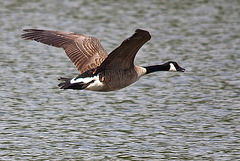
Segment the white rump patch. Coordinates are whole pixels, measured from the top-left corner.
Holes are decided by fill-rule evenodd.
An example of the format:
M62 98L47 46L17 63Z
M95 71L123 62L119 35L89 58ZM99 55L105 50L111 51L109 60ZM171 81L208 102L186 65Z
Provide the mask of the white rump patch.
M91 81L95 79L93 78L97 76L95 76L93 77L77 78L78 79L75 78L71 79L70 83L72 84L77 83L83 83L83 84L91 82Z
M174 67L173 63L170 63L170 67L169 71L177 71L175 65Z
M94 82L87 86L85 89L90 90L97 91L102 89L103 85L103 84L99 79L99 75L95 75L97 76L91 77L79 78L75 80L75 78L71 79L70 83L72 84L77 83L87 84L88 83L92 81L94 81Z

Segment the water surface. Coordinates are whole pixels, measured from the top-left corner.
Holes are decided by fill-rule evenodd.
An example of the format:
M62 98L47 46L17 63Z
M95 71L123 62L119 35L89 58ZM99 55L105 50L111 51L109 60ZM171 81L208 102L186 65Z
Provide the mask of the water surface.
M0 2L0 39L1 43L0 58L0 145L0 160L130 160L240 160L240 143L239 139L240 131L240 67L240 46L240 3L236 1L215 0L211 1L166 1L162 0L136 1L75 1L67 0L58 1L42 0L26 1L11 0ZM69 31L90 35L98 38L109 53L138 28L147 29L153 37L138 53L135 63L139 65L146 65L159 64L169 60L174 60L187 69L185 73L158 72L142 77L140 81L122 90L106 93L84 91L60 90L56 85L58 76L76 76L78 72L62 50L35 42L22 40L20 36L24 28L36 28Z

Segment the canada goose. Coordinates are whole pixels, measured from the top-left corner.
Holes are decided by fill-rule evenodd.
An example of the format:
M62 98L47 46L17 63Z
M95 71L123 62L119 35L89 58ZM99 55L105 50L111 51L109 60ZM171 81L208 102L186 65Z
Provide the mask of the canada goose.
M26 40L33 40L49 45L56 47L63 48L68 56L75 65L80 72L78 76L74 78L69 78L61 77L58 79L64 82L57 84L62 89L70 89L81 90L83 89L95 91L112 91L121 89L137 81L143 75L157 71L179 71L183 72L186 70L179 66L176 62L170 61L160 65L157 65L142 67L134 65L134 59L138 51L145 43L151 39L149 32L141 29L137 29L134 34L130 37L124 40L121 45L114 50L108 55L102 46L97 38L70 32L56 31L45 30L35 29L24 29L26 33L21 36Z

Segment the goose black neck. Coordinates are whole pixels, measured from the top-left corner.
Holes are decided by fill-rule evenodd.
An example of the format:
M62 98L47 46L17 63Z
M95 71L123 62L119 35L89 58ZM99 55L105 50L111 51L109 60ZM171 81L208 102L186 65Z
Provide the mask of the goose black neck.
M162 65L156 65L143 67L147 70L146 74L147 74L157 71L168 71L169 70L169 66L168 66L164 64Z

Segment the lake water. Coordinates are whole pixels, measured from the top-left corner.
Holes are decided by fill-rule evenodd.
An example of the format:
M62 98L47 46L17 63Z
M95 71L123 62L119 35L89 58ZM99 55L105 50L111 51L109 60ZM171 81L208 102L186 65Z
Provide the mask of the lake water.
M138 0L129 1L99 0L84 1L62 0L8 0L0 2L0 43L0 106L0 160L205 160L240 160L240 2L233 0L200 0L196 1ZM118 91L105 93L86 91L60 90L57 86L59 76L75 77L79 73L62 50L32 41L24 41L20 36L24 28L33 28L70 31L97 37L109 53L126 38L133 34L136 28L147 29L153 37L139 52L134 63L138 65L149 65L160 64L169 60L175 60L187 71L183 73L157 72L143 77L133 85Z

